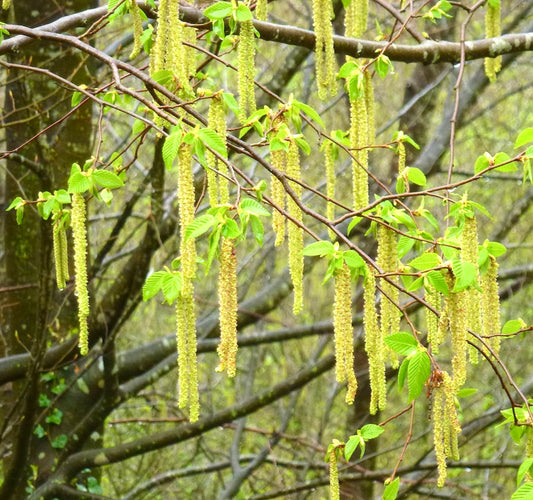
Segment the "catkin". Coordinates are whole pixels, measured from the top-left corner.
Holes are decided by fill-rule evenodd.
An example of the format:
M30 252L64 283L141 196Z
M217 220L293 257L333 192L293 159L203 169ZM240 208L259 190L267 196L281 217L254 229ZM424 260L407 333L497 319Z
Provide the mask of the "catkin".
M268 4L267 0L257 0L256 5L255 11L255 15L256 19L262 21L266 21L267 19L267 14Z
M449 327L451 332L453 356L452 361L453 375L453 379L456 389L460 388L464 383L466 379L466 372L467 340L467 328L466 324L467 316L467 306L466 293L464 290L457 292L451 292L449 299ZM449 286L450 290L453 290L454 279L451 280L452 286Z
M360 38L365 32L367 28L367 24L369 3L368 0L351 0L350 4L346 7L345 22L345 36L352 38Z
M222 176L228 175L228 169L226 164L222 161L218 161L216 156L207 150L207 162L208 166L207 170L208 192L211 207L217 205L218 203L225 204L229 202L229 191L227 179ZM208 122L209 128L215 131L226 144L226 126L224 104L221 96L218 94L212 97L208 114ZM221 175L217 176L215 170L219 171Z
M486 38L500 37L501 33L501 23L500 2L498 1L496 6L490 2L487 2L487 8L485 18L485 28ZM496 57L487 57L484 61L485 73L490 82L495 82L497 73L501 70L502 59L501 55Z
M73 193L72 198L71 223L73 234L75 278L75 291L78 303L79 335L79 346L81 355L86 355L89 349L88 342L88 327L89 305L88 281L87 270L87 246L86 223L86 207L83 195L79 193Z
M333 222L335 215L335 204L331 200L335 199L335 180L336 176L335 167L335 156L334 152L336 146L331 141L327 141L324 147L324 151L326 172L326 195L328 198L326 210L326 215L329 220ZM333 241L335 238L335 233L330 229L328 229L329 238Z
M59 219L53 226L53 245L57 285L60 291L66 287L66 281L69 281L68 257L68 249L66 232Z
M288 228L289 267L294 293L293 313L297 315L301 312L303 305L303 282L304 258L302 254L303 246L303 229L292 221L288 221ZM287 155L287 175L299 182L301 176L299 152L297 144L291 139L289 146L289 151ZM301 209L293 198L289 196L287 199L287 209L289 214L297 221L301 223L303 218ZM288 182L298 200L301 200L302 194L302 189L301 185L293 181Z
M381 324L382 336L386 337L392 334L398 333L401 318L401 314L398 308L395 304L399 304L399 290L395 285L384 279L380 279L380 286L383 292L381 302ZM392 273L397 272L399 263L397 253L396 232L381 223L378 227L378 246L377 265L382 269L384 273ZM388 356L394 369L398 367L399 361L398 355L391 350L387 348ZM393 283L397 283L398 278L393 276L388 277Z
M360 96L351 101L350 112L350 146L353 155L352 166L354 210L360 210L368 205L368 149L366 148L368 141L368 117L365 100L364 96Z
M499 352L501 340L500 333L501 327L499 294L497 276L498 278L498 264L495 258L490 256L489 266L482 280L481 286L483 291L482 296L482 317L483 323L482 327L483 335L486 336L488 343L497 355Z
M248 116L254 113L256 108L254 82L255 74L255 38L253 22L249 20L241 23L240 27L238 51L238 77L239 99L239 121L244 124Z
M348 404L352 404L354 400L357 389L357 383L354 368L353 334L351 304L351 276L350 271L347 265L343 262L343 266L337 272L335 276L335 293L333 313L336 368L336 381L340 383L348 382L348 388L345 400Z
M370 385L371 389L370 414L375 414L379 408L381 411L386 405L386 385L385 362L384 356L385 352L385 346L379 325L375 302L376 288L375 276L373 270L367 266L366 269L366 278L364 284L364 309L363 320L365 335L365 350L368 357Z
M372 80L372 76L370 71L365 71L363 75L363 86L366 109L367 119L367 145L374 145L376 141L375 116L375 105L374 92Z
M332 0L313 0L313 21L316 40L315 43L316 63L315 64L319 98L323 100L327 98L328 94L332 97L336 96L337 90L336 76L337 70L333 42L333 31L331 19L333 13Z
M192 146L183 142L178 152L178 198L180 222L180 234L181 238L180 247L182 275L182 289L177 302L177 337L179 377L179 408L189 405L189 417L192 422L198 419L199 413L199 402L196 353L196 335L194 297L193 280L196 275L196 252L194 239L190 238L185 241L186 227L194 220L195 204L194 183L192 165Z
M236 370L237 336L237 315L238 311L237 290L237 263L234 240L222 237L222 242L220 256L220 267L218 288L220 327L220 342L217 351L219 355L220 363L216 370L220 372L226 370L229 377L235 376Z
M475 216L470 217L466 217L464 223L461 241L461 257L463 261L468 262L474 265L476 270L476 282L479 282L478 260L479 256L478 243L477 222ZM475 287L471 287L465 291L464 294L465 305L467 309L466 316L466 326L476 333L480 334L482 321L480 304L482 300L479 292ZM470 362L475 365L478 363L478 351L473 345L469 345Z
M439 321L438 317L434 312L427 308L426 307L425 312L427 335L427 340L430 345L433 354L439 354L439 345L442 343L443 339L439 334L439 330L438 325ZM428 283L425 287L425 301L437 311L441 311L441 305L442 301L440 292L432 285Z
M282 246L285 237L286 220L282 213L277 210L274 210L272 216L272 227L276 235L275 246ZM274 203L277 206L283 211L285 208L286 195L282 184L275 175L271 175L271 196ZM281 174L284 174L286 169L286 156L285 152L281 150L271 151L271 159L272 167Z
M11 2L11 0L2 0L2 8L5 10L9 9Z
M133 47L131 52L128 58L132 59L136 58L140 53L142 49L142 42L141 40L143 32L143 25L141 13L140 9L137 5L136 1L132 0L131 5L131 12L133 19Z
M340 489L338 473L338 468L337 459L335 451L336 450L332 450L329 456L329 469L330 491L330 500L340 500Z

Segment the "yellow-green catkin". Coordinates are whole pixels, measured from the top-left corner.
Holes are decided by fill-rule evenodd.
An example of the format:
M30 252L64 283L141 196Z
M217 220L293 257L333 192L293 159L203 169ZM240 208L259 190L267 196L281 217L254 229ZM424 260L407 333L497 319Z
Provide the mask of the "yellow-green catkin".
M143 23L142 18L141 11L137 4L135 0L131 1L130 11L132 15L133 19L133 47L131 52L128 58L132 59L136 58L140 53L142 49L142 42L141 40L143 32Z
M368 150L366 147L368 143L368 116L364 94L351 101L350 112L350 147L353 155L352 164L353 196L354 210L360 210L368 205Z
M485 18L485 28L486 38L500 37L501 33L501 25L500 0L495 2L487 1L487 8ZM501 55L496 57L486 57L484 63L486 76L491 82L495 82L497 73L501 70L502 59Z
M224 176L228 176L228 169L226 164L222 161L218 161L215 155L208 151L206 156L208 167L207 171L208 193L211 207L220 204L226 204L229 200L229 192L228 183ZM226 125L224 103L221 94L216 94L211 100L208 115L208 122L209 128L213 130L218 134L225 144L226 142ZM217 175L215 171L216 169L221 175Z
M392 334L398 333L401 319L401 312L395 304L399 304L399 289L394 285L399 279L395 276L389 276L390 282L384 279L380 279L380 286L383 293L381 301L381 325L382 335L384 338ZM397 240L395 231L381 223L378 227L378 247L377 264L384 273L393 273L398 271L399 260L397 254ZM397 354L390 349L386 348L390 360L393 368L397 368L399 364L399 359Z
M293 307L293 312L296 316L301 312L303 305L303 281L304 259L302 254L303 248L303 229L292 221L288 221L289 268L293 287L294 298ZM300 165L299 149L295 141L291 140L289 144L289 150L287 154L287 175L297 181L300 181L301 176ZM302 223L303 219L302 212L296 201L291 196L287 196L287 210L294 220ZM302 189L301 185L293 181L289 181L289 185L292 189L297 199L301 201L302 195Z
M272 224L273 230L276 235L275 244L276 247L282 245L285 237L286 225L286 220L282 213L277 210L274 210L272 216ZM285 210L286 194L282 184L275 175L271 175L271 196L274 203L277 206L282 210ZM271 159L272 167L281 174L284 174L286 169L286 156L285 152L281 150L271 151Z
M257 20L262 21L266 21L267 19L268 1L266 0L257 0L256 5L255 12L255 16Z
M378 318L375 301L376 297L376 282L373 270L367 266L366 271L366 276L364 284L364 309L363 320L365 335L365 350L367 354L369 367L369 375L371 391L370 413L375 414L378 409L383 410L386 405L386 384L385 361L385 346L380 327L379 329Z
M66 287L66 283L69 279L68 258L68 248L66 232L60 220L54 223L53 228L53 245L55 265L56 275L56 282L59 289L62 290Z
M340 489L338 473L338 467L336 454L334 449L329 455L329 476L330 484L329 488L330 494L330 500L340 500Z
M365 71L363 75L364 93L367 117L367 130L368 134L367 141L367 145L374 145L376 142L375 113L375 105L373 85L372 80L372 76L370 71Z
M315 64L319 98L324 100L329 96L334 97L337 92L336 74L337 72L333 41L333 29L332 24L333 8L331 0L313 0L313 21L316 40L315 43L316 63Z
M75 281L75 291L78 303L79 335L79 346L81 355L86 355L89 349L88 342L88 327L89 305L88 281L87 270L87 246L86 223L86 205L82 194L78 193L73 193L72 198L71 223L73 234Z
M466 290L456 292L451 292L448 301L449 327L451 333L453 358L452 359L453 379L456 389L459 389L464 383L466 379L466 363L468 347L467 340L467 312L468 308L466 294ZM448 277L448 286L451 291L454 287L455 279Z
M185 233L188 225L194 220L195 202L194 183L192 165L192 146L183 142L178 152L178 198L180 222L180 232L181 240L180 245L182 280L182 288L177 301L177 337L179 377L179 408L189 407L189 416L191 423L199 418L199 400L196 349L195 309L193 281L196 275L196 251L194 239L190 238L185 241Z
M353 332L351 306L351 274L347 265L343 262L343 266L337 272L335 276L335 293L333 313L336 368L336 378L337 382L342 383L347 382L348 386L347 392L345 400L349 404L353 404L357 388L357 383L354 368Z
M526 459L533 458L533 428L530 424L530 426L528 426L526 431L527 435L526 448ZM533 477L529 470L525 477L526 482L533 482Z
M220 257L220 267L218 288L219 306L220 330L220 342L217 350L220 361L217 371L226 371L229 377L235 376L236 370L237 336L237 316L238 312L237 289L237 263L234 240L223 237L221 246Z
M184 61L185 69L185 73L188 78L195 77L197 70L197 51L194 47L197 41L196 34L196 30L192 27L183 27L183 41L187 43L184 47L185 60Z
M434 312L427 308L426 307L425 312L427 335L428 342L431 346L432 354L439 354L439 346L443 341L443 336L441 335L442 329L439 332L439 317ZM440 312L442 305L442 298L440 293L432 284L426 284L425 289L425 299L428 305L432 306L435 311Z
M238 56L238 78L239 100L239 119L241 123L245 123L248 116L252 114L256 111L255 91L254 85L255 73L255 38L253 22L252 20L241 22L239 35Z
M335 205L331 200L335 199L335 180L336 176L335 167L335 150L336 146L331 141L327 141L324 146L324 150L326 173L326 195L328 198L326 209L326 215L329 220L333 222L335 215ZM334 241L336 237L334 232L330 229L328 229L328 233L331 240Z
M487 341L497 355L500 349L501 339L500 334L501 328L499 290L497 278L498 278L498 264L495 258L491 256L488 268L485 274L482 278L481 286L483 291L482 296L482 321L483 319L482 331Z
M461 259L466 262L473 264L476 270L476 282L479 282L478 259L479 255L478 244L477 222L475 216L465 218L461 242ZM472 287L465 291L465 304L467 308L466 316L467 328L480 335L482 322L481 317L482 308L480 306L482 300L480 292L476 288ZM479 362L478 350L470 344L469 348L470 362L475 365Z
M437 486L441 487L444 486L447 473L446 459L451 458L455 460L459 460L458 443L458 434L462 431L457 416L457 412L455 404L455 396L454 385L448 373L446 372L439 372L439 379L433 390L433 397L432 416L434 431L434 446L438 472Z
M369 3L368 0L352 0L346 8L345 19L345 36L352 38L360 38L365 32L367 28L367 24Z
M2 8L5 10L9 9L11 2L11 0L2 0Z

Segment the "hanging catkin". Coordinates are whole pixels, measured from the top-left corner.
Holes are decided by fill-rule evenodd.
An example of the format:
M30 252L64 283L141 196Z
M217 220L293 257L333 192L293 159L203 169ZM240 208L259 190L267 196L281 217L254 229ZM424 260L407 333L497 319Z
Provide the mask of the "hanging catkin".
M313 21L316 40L315 43L316 63L315 64L319 98L323 100L328 96L333 97L337 94L336 72L337 73L333 41L333 31L331 19L333 14L332 0L313 0Z
M241 23L239 35L238 56L238 77L239 99L239 119L241 123L245 123L248 116L254 113L256 108L254 82L255 76L255 38L253 22L249 20Z
M329 220L333 221L335 214L335 204L331 200L335 199L335 187L336 171L335 173L336 146L329 140L325 143L324 150L326 173L326 195L328 198L326 211L326 215ZM335 233L330 229L328 229L329 238L333 241L335 238Z
M495 258L490 256L489 266L485 274L482 279L481 285L483 290L482 297L482 314L483 324L482 328L483 334L487 339L487 341L497 355L499 352L501 340L500 334L501 330L500 309L500 303L497 276L498 278L498 264Z
M226 164L222 161L218 161L217 157L208 150L206 157L208 166L207 171L208 193L211 207L220 204L227 204L229 199L228 181L223 177L228 175L228 169ZM208 115L208 127L216 132L226 145L226 124L224 106L223 100L220 94L216 94L211 100ZM215 171L216 169L221 175L217 175Z
M133 47L131 52L128 58L132 59L136 58L140 53L142 49L142 44L143 24L142 20L141 11L137 4L135 0L131 1L130 11L132 15L133 19Z
M501 34L501 25L500 0L489 0L487 3L487 7L485 19L485 33L487 38L499 37ZM498 56L496 57L491 57L485 58L484 64L485 66L485 73L487 77L491 82L495 82L497 73L501 70L502 56Z
M66 287L66 283L69 279L68 258L68 249L66 232L61 222L61 218L53 223L53 245L55 265L56 275L56 282L59 289L62 290Z
M88 352L88 327L89 303L87 265L87 246L86 223L86 205L83 195L79 193L73 193L72 198L71 223L73 234L74 257L75 277L75 288L78 304L79 334L79 343L80 353L85 356Z
M351 123L350 130L350 147L353 155L352 164L353 190L354 210L360 210L368 205L368 149L366 149L368 141L368 118L365 98L363 94L351 101L350 114L350 119Z

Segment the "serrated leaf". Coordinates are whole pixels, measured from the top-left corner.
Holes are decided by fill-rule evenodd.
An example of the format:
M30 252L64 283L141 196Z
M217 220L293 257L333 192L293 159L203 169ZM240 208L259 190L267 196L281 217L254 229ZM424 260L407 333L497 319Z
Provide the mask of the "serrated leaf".
M398 390L400 391L404 388L405 381L407 374L410 358L406 357L403 361L398 372Z
M410 182L419 186L425 186L427 182L426 176L425 175L420 169L413 167L406 167L407 175L408 178Z
M61 449L65 447L67 443L68 439L68 437L64 434L62 434L58 436L52 441L51 446L56 449Z
M235 12L235 16L238 22L243 22L254 19L253 18L253 16L250 10L247 6L240 2Z
M438 291L443 294L447 296L449 295L449 289L446 280L441 272L436 270L428 272L426 276L427 281Z
M411 357L408 368L408 379L409 401L411 401L419 397L422 392L424 385L431 373L431 361L426 351L420 351Z
M474 264L457 259L455 259L452 264L452 268L456 281L452 292L458 292L463 290L471 286L475 283L476 273L476 267Z
M441 260L437 253L431 252L427 252L412 260L408 265L418 270L423 271L437 267L441 264Z
M506 335L507 334L511 334L515 333L519 331L523 328L524 322L523 324L523 320L517 319L513 320L510 320L505 323L502 329L502 334Z
M372 424L367 424L360 429L360 434L363 438L364 439L368 441L369 440L374 439L381 435L384 431L385 429L382 427L378 425Z
M211 5L204 10L203 14L210 19L222 19L231 15L233 10L231 2L218 2L212 5Z
M258 216L262 216L269 217L271 214L262 204L255 200L250 198L245 198L247 199L242 200L239 206L240 210L248 214Z
M307 142L306 140L301 137L295 137L294 140L298 147L308 156L311 152L311 148Z
M6 211L9 211L16 207L23 204L24 202L22 198L20 197L16 197L10 204L7 208Z
M398 493L399 489L400 481L399 477L395 479L387 485L386 486L383 493L382 500L396 500Z
M83 193L91 189L93 185L91 181L88 177L84 175L80 172L76 172L70 176L68 180L68 191L71 193Z
M240 229L238 225L235 220L231 219L227 219L223 225L221 234L226 238L232 239L237 238L242 234Z
M477 159L474 166L474 170L475 174L477 174L490 166L490 164L489 160L485 154L484 155L480 155Z
M498 242L489 242L487 245L487 249L490 255L495 256L493 257L498 257L506 253L507 249L504 245Z
M307 256L323 256L332 255L335 250L334 246L331 242L327 241L319 241L311 244L305 247L302 251L302 255Z
M398 238L397 249L398 257L401 259L411 250L415 243L415 240L406 236L402 235Z
M182 141L182 134L180 130L172 133L165 139L162 150L162 155L165 166L167 170L171 169L173 162L177 155L179 150L180 145Z
M255 238L258 244L261 246L263 245L264 235L264 227L262 222L257 216L253 215L250 218L250 224Z
M354 452L357 448L360 445L361 441L360 437L356 435L352 435L348 440L345 445L344 452L344 454L346 461L349 461Z
M172 71L168 70L161 70L154 72L151 76L151 78L159 84L162 85L167 85L173 81L173 75Z
M525 476L530 470L533 465L533 458L527 458L520 466L517 473L517 487L518 487L524 478Z
M408 286L407 290L411 292L413 292L417 290L423 286L424 280L424 276L421 276L416 279Z
M418 343L414 337L411 334L403 332L393 334L389 335L384 338L384 342L388 345L390 349L399 354L404 356L408 356L416 351L418 347Z
M347 230L347 234L350 235L352 230L362 219L361 217L354 217L348 226Z
M464 398L469 397L478 392L478 389L472 388L463 388L459 390L456 395L459 398Z
M94 182L102 187L109 189L115 189L123 186L124 182L120 179L118 175L112 172L105 170L96 170L91 173L91 178Z
M78 91L76 91L72 94L71 101L71 107L73 108L78 105L81 101L83 96L83 93Z
M343 252L343 256L345 264L351 269L355 269L363 267L365 263L361 256L353 250L348 250Z
M323 127L325 127L323 120L321 118L317 112L310 106L302 102L295 100L293 100L293 106L294 106L301 111L311 118L314 121Z
M218 220L210 214L205 214L198 217L191 222L187 227L185 231L185 242L190 238L196 238L208 231Z
M171 273L167 272L163 278L161 284L161 288L163 292L164 297L168 304L172 304L177 297L178 297L182 287L182 279L180 273Z
M227 149L224 141L220 135L216 132L208 128L204 128L199 130L198 135L204 144L222 156L222 157L227 158Z
M533 127L529 127L531 128L527 128L520 132L514 146L516 148L518 148L528 143L533 141Z
M520 445L526 430L526 426L519 426L512 424L511 425L509 431L511 437L516 444Z
M145 301L156 295L161 289L163 279L167 273L166 271L158 271L151 274L146 280L144 285L142 289L143 297L143 301Z

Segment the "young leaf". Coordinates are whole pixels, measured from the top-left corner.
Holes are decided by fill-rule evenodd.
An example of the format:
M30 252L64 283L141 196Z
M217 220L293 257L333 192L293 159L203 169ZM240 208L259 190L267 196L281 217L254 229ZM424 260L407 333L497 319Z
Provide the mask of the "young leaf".
M258 244L261 246L263 245L264 233L264 227L262 221L256 216L251 214L250 219L250 224L255 238Z
M424 385L431 373L431 361L426 351L419 351L410 360L408 368L408 379L409 401L411 401L419 397L422 392Z
M349 461L354 452L361 443L362 441L361 437L358 435L352 435L346 443L345 446L344 450L344 454L346 461Z
M383 433L385 429L382 427L378 425L372 424L367 424L360 429L360 434L363 438L363 439L367 441L371 439L375 439Z
M259 216L264 216L268 217L271 215L269 211L263 207L260 203L255 200L250 198L247 198L242 200L239 206L240 210L245 213L252 215Z
M487 245L487 249L490 255L494 257L498 257L506 253L507 249L504 245L498 242L489 242Z
M410 358L406 357L403 361L398 372L398 390L400 391L402 390L405 383L405 380L407 375Z
M426 276L427 281L438 291L443 294L447 296L449 295L449 289L446 280L441 272L436 270L428 272Z
M168 304L172 304L179 294L181 290L182 286L182 279L180 273L173 273L167 272L163 278L161 284L161 288L163 292L164 297Z
M474 170L475 174L477 174L482 171L489 167L490 165L489 159L488 159L486 154L482 155L480 155L477 159L474 166Z
M185 233L185 241L191 238L196 238L201 235L208 231L218 220L210 214L205 214L198 217L192 222L187 226Z
M433 268L438 267L441 263L440 257L436 253L432 252L427 252L412 260L408 265L422 271Z
M117 174L106 170L96 170L92 172L91 177L94 181L94 182L102 187L109 189L115 189L123 186L124 184Z
M524 326L524 321L520 319L515 319L517 320L510 320L505 323L502 329L502 334L506 335L515 333L521 330L525 325Z
M520 132L519 136L516 140L514 147L518 148L528 143L533 141L533 127L529 127L531 128L527 128Z
M250 10L247 6L242 3L240 3L235 11L235 17L237 21L242 22L246 21L254 19L253 18L253 16Z
M317 112L310 106L302 102L295 100L293 100L293 106L295 107L307 115L313 120L323 127L325 127L323 120L321 118Z
M177 130L171 133L165 140L162 150L162 155L166 169L169 170L171 169L173 162L176 157L178 153L179 148L182 141L182 135L181 131L175 127Z
M526 474L530 471L532 466L533 466L533 458L527 458L520 466L517 473L517 486L518 488L520 484L524 478Z
M237 223L232 219L228 218L222 227L222 233L221 231L222 236L226 237L227 238L238 238L242 234L240 229Z
M427 182L426 176L425 175L420 169L412 167L406 167L407 175L407 176L410 182L419 186L425 186Z
M452 264L452 269L456 279L455 285L453 291L456 292L464 290L470 286L474 285L476 276L476 266L469 262L464 261L457 259L455 259Z
M204 128L199 130L198 135L202 142L208 147L222 156L222 157L227 158L227 151L226 146L223 139L215 131L208 128Z
M343 257L345 262L350 269L354 269L364 267L365 263L361 256L353 250L348 250L343 253Z
M227 2L221 1L223 2L218 2L208 7L203 11L204 15L210 19L222 19L226 17L230 16L233 10L231 2Z
M388 484L386 486L383 493L382 500L396 500L399 489L400 481L399 477L398 477Z
M400 332L399 333L391 334L384 338L385 343L395 352L399 354L404 356L408 356L416 351L418 347L418 343L414 337L410 333Z
M459 390L456 395L459 398L465 398L471 396L479 391L477 390L479 389L471 388L463 388Z
M335 250L334 246L331 242L327 241L319 241L311 244L306 247L302 250L302 255L307 256L326 256L333 255Z
M68 191L71 193L84 193L92 188L93 184L89 178L85 175L80 172L76 172L70 176L68 180Z
M143 301L146 301L157 294L161 290L162 282L163 278L168 274L166 271L158 271L151 274L147 279L142 289L143 297Z

